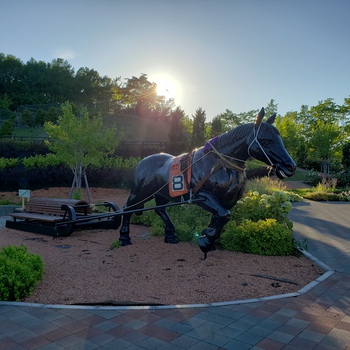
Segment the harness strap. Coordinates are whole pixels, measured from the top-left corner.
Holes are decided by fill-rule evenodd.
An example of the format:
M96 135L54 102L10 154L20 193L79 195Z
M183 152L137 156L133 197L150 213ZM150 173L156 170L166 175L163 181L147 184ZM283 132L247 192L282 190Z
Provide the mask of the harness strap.
M192 190L193 193L196 194L205 182L217 171L222 168L224 168L224 165L220 158L214 165L209 173L206 174L196 185Z
M229 167L237 170L242 172L245 171L245 167L241 167L236 164L233 163L226 158L229 156L226 156L218 151L209 141L210 144L212 148L212 150L223 162L225 164ZM234 160L237 160L243 162L242 160L236 159ZM235 158L229 157L232 159L234 159Z
M210 141L206 142L210 145L211 149L209 152L214 152L219 158L212 168L210 172L205 175L197 184L192 190L194 194L196 194L205 182L217 171L222 168L228 167L234 169L238 171L243 172L245 171L245 168L233 163L226 158L225 155L221 154L215 147L210 140Z
M254 142L256 142L260 148L263 153L270 164L271 167L273 167L273 164L271 160L261 145L258 139L258 135L260 130L261 124L261 122L258 127L257 132L254 126L253 128L254 136L254 137L253 141L250 144L248 148L248 155L253 158L250 153L250 149Z

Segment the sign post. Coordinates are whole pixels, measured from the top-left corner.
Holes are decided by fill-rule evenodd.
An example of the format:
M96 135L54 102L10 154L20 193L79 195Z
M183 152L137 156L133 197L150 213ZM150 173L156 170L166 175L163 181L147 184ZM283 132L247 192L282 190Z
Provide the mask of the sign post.
M19 197L23 198L22 199L22 209L24 209L25 205L25 198L30 198L30 190L20 189L19 190Z

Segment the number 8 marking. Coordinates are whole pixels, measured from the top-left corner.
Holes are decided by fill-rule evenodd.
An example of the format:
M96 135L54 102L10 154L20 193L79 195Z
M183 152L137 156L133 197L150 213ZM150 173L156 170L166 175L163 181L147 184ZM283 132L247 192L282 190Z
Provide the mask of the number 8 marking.
M180 191L184 190L184 176L182 175L177 175L172 177L172 187L173 191Z

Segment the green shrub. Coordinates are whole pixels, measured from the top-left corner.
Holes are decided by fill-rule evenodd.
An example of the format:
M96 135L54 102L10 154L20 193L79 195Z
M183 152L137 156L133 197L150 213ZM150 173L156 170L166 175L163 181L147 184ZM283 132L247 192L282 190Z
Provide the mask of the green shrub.
M288 213L293 208L288 195L284 192L275 192L270 195L264 194L260 195L257 191L250 191L241 200L237 202L236 206L231 210L233 219L235 220L238 225L245 220L250 220L256 222L260 220L271 219L275 219L279 223L285 224L288 228L292 228L292 222L288 218Z
M202 232L208 225L210 221L210 214L196 205L183 204L185 205L174 206L166 209L176 229L176 234L180 241L192 241L195 233ZM164 224L161 218L152 210L145 212L140 216L133 215L131 222L134 224L139 224L151 227L149 232L153 235L160 236L164 236ZM155 206L155 201L153 200L146 204L146 207Z
M139 157L132 157L126 158L120 157L116 156L118 157L111 157L105 158L99 166L102 167L117 169L134 169L141 160L141 158Z
M8 205L13 204L9 199L0 199L0 205Z
M167 208L167 211L176 229L176 234L180 241L192 241L194 233L202 231L209 224L210 218L210 214L197 206L186 204ZM134 224L138 224L152 227L149 232L153 235L160 236L164 236L164 224L161 218L152 210L144 212L141 216L133 215L131 222ZM155 201L153 200L144 205L147 208L155 205Z
M0 169L9 168L15 167L15 166L19 164L19 159L17 158L8 158L0 157Z
M250 220L245 220L239 225L232 221L227 224L221 238L221 242L224 248L228 250L237 251L254 254L270 256L274 256L291 255L294 251L294 243L291 229L273 219L267 219L254 222Z
M40 256L35 254L29 254L25 246L22 245L18 247L10 246L2 248L0 252L0 300L7 301L18 301L32 293L36 285L41 279L44 272L44 265Z
M350 191L342 191L339 195L339 199L342 201L350 201Z
M61 161L56 154L50 153L49 153L45 155L38 155L29 157L22 160L23 165L28 169L31 169L35 167L44 168L51 166L55 167L59 166L62 162Z
M307 192L304 196L307 200L308 199L316 201L338 201L346 199L340 195L333 193L318 192L314 192L310 191L311 192Z
M284 183L280 180L276 180L272 179L269 177L264 177L260 178L257 178L247 181L246 187L247 191L256 191L260 193L261 194L270 194L277 191L286 191L287 188L285 183Z
M247 181L246 188L247 192L251 191L254 192L259 192L259 194L271 194L275 192L283 192L288 195L288 200L292 202L299 202L303 201L303 198L297 194L290 191L287 191L287 187L285 183L280 180L276 179L276 180L269 177L264 177L262 178L257 178Z
M283 225L287 229L291 230L293 225L288 218L288 214L292 207L289 200L289 195L283 192L275 192L270 195L265 194L261 195L257 192L250 192L246 196L241 199L231 211L233 221L224 227L224 231L233 223L239 225L246 220L250 220L256 222L260 220L273 219L278 223ZM207 227L210 221L210 213L195 205L182 205L168 208L167 210L175 226L177 235L180 241L194 241L196 233L199 234ZM160 217L152 210L144 212L141 216L132 215L132 224L140 224L151 227L150 231L152 235L164 236L164 224ZM146 207L155 206L155 201L153 200L146 204Z

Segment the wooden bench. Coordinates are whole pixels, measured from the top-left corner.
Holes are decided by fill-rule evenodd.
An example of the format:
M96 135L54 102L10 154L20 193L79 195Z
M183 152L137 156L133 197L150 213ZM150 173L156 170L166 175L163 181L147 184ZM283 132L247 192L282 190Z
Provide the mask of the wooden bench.
M19 213L21 212L9 214L15 219L36 220L47 222L57 222L65 220L74 220L77 215L84 215L91 214L92 210L88 202L79 200L69 199L45 198L31 198L25 207L24 212Z
M92 226L104 228L117 228L120 224L120 217L114 216L109 217L98 215L93 215L92 207L87 201L68 199L46 198L31 198L25 207L24 212L17 212L9 214L14 220L6 220L6 227L31 232L39 233L54 236L67 236L72 233L75 227L80 226ZM102 204L117 213L120 209L112 202L107 202Z

